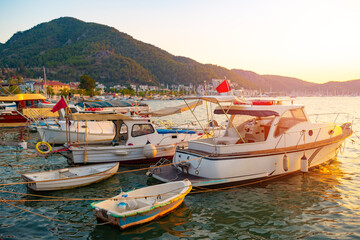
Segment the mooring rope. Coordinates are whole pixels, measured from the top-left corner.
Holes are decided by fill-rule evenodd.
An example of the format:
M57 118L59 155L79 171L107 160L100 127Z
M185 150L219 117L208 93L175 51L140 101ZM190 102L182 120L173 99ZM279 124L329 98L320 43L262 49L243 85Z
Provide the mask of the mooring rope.
M98 224L94 224L91 222L87 223L83 223L71 222L63 220L53 218L37 213L26 209L15 205L10 203L6 200L4 199L0 199L0 202L7 204L13 207L17 208L21 210L35 215L49 220L63 223L67 224L78 225L84 226L89 225L105 225L110 223L108 222L106 222Z
M194 158L175 163L170 163L157 166L153 166L142 168L130 170L120 171L122 172L110 173L98 173L91 175L93 176L97 176L112 175L128 173L134 172L141 171L162 167L179 164L179 163L183 163L197 160L208 156L201 156L203 157ZM51 179L49 180L45 180L26 182L6 183L0 184L0 186L6 186L13 185L26 184L35 183L48 182L59 181L59 179ZM66 178L65 178L61 180L75 179L79 179L89 177L89 175L87 175L85 176L70 177Z

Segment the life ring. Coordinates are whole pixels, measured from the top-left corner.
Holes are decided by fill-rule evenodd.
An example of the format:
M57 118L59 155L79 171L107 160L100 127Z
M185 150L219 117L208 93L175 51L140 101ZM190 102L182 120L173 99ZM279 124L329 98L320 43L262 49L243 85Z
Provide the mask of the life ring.
M47 154L51 152L52 148L50 144L44 141L41 141L37 143L36 146L36 150L41 154ZM40 149L40 146L46 146L48 149L44 151Z

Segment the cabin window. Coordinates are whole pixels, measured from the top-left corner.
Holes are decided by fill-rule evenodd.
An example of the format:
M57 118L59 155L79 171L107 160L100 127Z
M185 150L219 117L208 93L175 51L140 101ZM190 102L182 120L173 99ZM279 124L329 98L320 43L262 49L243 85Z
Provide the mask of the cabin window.
M70 108L71 113L77 113L78 112L76 108Z
M150 134L154 133L155 131L152 125L150 124L134 124L132 128L131 136L134 137Z
M297 124L302 122L306 122L308 120L307 119L304 112L303 113L303 109L299 108L300 109L291 109L285 112L282 116L277 125L274 136L276 137L282 134Z
M127 134L128 130L128 129L127 125L123 123L120 127L119 133L122 134Z
M128 128L126 124L121 120L116 120L118 121L114 121L116 134L113 140L118 143L121 144L126 144L126 142L128 139Z
M25 107L33 107L33 102L30 100L26 101L25 102Z
M39 100L34 100L34 107L38 107L39 103Z

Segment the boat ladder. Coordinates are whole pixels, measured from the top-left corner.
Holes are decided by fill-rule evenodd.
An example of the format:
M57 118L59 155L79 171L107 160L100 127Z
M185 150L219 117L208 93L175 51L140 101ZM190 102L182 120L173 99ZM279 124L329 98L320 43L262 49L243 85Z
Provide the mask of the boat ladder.
M154 172L158 171L158 169L161 173L161 169L162 165L167 164L165 163L171 164L171 163L168 159L164 158L161 158L158 162L153 165L151 165L149 170L146 174L148 175L152 173L151 172ZM151 171L150 173L150 169Z

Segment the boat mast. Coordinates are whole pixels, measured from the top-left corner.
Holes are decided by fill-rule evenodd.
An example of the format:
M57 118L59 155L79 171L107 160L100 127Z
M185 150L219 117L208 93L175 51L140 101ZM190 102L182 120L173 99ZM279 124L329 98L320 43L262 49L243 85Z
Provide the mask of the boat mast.
M45 91L45 96L47 99L47 89L46 74L45 67L43 67L44 77Z

